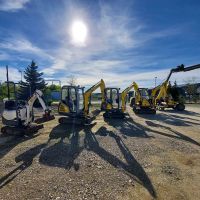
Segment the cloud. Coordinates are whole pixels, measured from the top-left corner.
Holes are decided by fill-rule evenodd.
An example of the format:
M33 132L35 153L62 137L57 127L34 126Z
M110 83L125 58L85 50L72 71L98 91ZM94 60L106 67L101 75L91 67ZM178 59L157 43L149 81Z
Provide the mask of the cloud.
M7 53L1 52L0 53L0 61L5 60L11 59L10 58L10 57Z
M29 59L35 57L35 56L38 57L45 59L52 59L52 55L51 57L45 50L38 47L34 45L28 40L25 38L21 36L20 37L16 37L12 36L4 39L0 42L0 49L5 50L7 50L7 55L8 53L8 52L13 53L24 53L20 56L24 58L25 57L29 57ZM18 58L19 60L19 56L18 54Z
M24 7L30 0L1 0L0 3L0 10L3 11L16 11L20 9L23 9Z
M132 81L135 81L139 86L140 87L150 87L148 88L154 87L155 83L155 77L157 77L157 85L162 83L167 77L171 69L172 68L167 68L169 69L150 71L152 72L148 72L138 73L140 72L132 73L128 72L124 73L115 73L115 71L109 71L111 70L106 71L98 72L95 70L90 70L85 73L80 72L78 73L74 73L77 80L77 84L88 87L91 86L96 83L101 79L103 78L106 84L106 86L119 87L123 89L130 85ZM200 69L195 70L186 73L184 72L176 73L172 75L170 80L172 84L176 80L178 85L186 83L184 82L190 82L192 76L193 77L194 77L196 82L200 82L200 78L198 76L199 72L200 74ZM59 79L61 80L63 85L68 84L68 80L69 76L61 76Z
M81 74L89 77L91 72L95 72L96 74L115 73L120 73L124 71L137 72L145 68L149 71L151 70L148 66L153 65L158 61L157 56L139 54L138 51L141 47L148 46L148 43L159 38L171 37L170 36L178 33L178 29L173 30L169 28L165 30L153 31L152 32L146 31L147 26L132 16L127 11L129 6L128 4L119 12L115 12L115 9L111 5L100 4L99 10L99 18L94 20L91 16L88 16L87 11L83 9L79 10L79 7L72 3L69 7L66 7L65 13L59 13L63 18L56 23L51 19L57 17L50 14L50 20L48 11L43 17L49 22L52 31L59 30L59 40L63 41L60 46L49 51L53 58L50 67L43 70L47 75L51 76L56 75L59 71L66 74L71 74L81 76ZM67 34L70 27L70 22L77 18L81 13L82 19L88 25L89 36L85 47L78 47L74 46L70 43L70 39Z

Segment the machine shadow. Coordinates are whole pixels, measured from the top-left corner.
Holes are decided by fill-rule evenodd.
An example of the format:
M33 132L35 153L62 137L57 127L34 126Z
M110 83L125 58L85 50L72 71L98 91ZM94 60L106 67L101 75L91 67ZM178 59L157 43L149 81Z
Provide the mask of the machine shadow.
M21 173L29 167L31 166L33 161L34 157L36 157L46 145L47 144L40 144L19 155L15 158L16 163L21 162L23 163L21 164L10 172L1 178L0 179L0 189L7 185L8 184L14 179Z
M38 136L40 134L35 134L31 135L27 136L28 135L21 136L17 136L12 138L11 141L7 142L4 143L6 144L1 145L0 148L0 159L2 158L8 153L15 147L19 144L26 141L30 140ZM4 136L0 136L0 138L1 140L1 137L5 137Z
M85 130L85 146L87 150L92 151L102 158L104 160L110 164L114 167L120 169L125 173L132 179L133 179L145 187L154 198L156 197L156 192L152 184L150 179L142 167L137 161L131 153L127 146L125 145L120 136L118 136L114 133L112 131L108 131L106 128L102 128L94 134L89 129ZM116 141L116 143L124 157L126 161L126 163L121 160L100 146L98 141L95 135L102 135L102 132L105 132Z
M101 110L100 109L96 109L92 111L91 110L90 117L91 121L95 120L97 116L101 113Z
M194 144L198 146L200 146L200 143L199 143L191 138L177 131L176 131L169 127L159 124L157 124L151 121L146 121L146 123L148 126L162 128L170 131L171 132L175 134L176 135L167 134L169 133L165 133L158 131L156 131L149 129L153 132L157 134L158 134L168 137L181 140L188 142L192 144Z
M79 164L74 162L76 159L84 149L88 151L92 151L114 167L121 169L132 179L133 179L145 187L153 197L156 197L156 193L154 188L149 178L145 172L142 167L133 156L126 145L123 142L120 137L115 137L114 133L109 131L105 128L106 129L100 128L95 134L90 130L95 124L90 125L92 126L79 126L75 127L67 125L59 125L52 130L49 136L49 140L46 147L41 153L39 158L39 162L45 165L59 167L67 169L71 169L72 167L76 170L80 169L79 168ZM101 135L103 131L107 135L108 135L114 138L125 159L126 159L126 163L121 160L112 154L102 147L100 145L95 135ZM58 141L52 145L51 144L54 139Z
M164 122L164 123L175 126L184 126L199 125L199 123L197 122L193 122L196 120L192 121L187 121L187 118L184 119L179 116L175 115L168 115L165 113L158 113L155 115L142 115L142 118L149 120L156 121ZM193 120L192 117L191 120Z
M79 165L75 163L74 162L84 148L84 145L81 145L80 142L81 137L80 136L80 131L83 130L83 126L68 125L60 124L53 128L49 136L49 140L48 140L46 148L42 151L39 158L39 162L45 165L64 168L67 169L74 167L75 171L79 169Z
M124 138L131 137L137 137L148 138L152 138L152 136L149 136L146 131L147 129L143 126L137 123L133 120L129 114L126 114L126 117L123 119L104 119L107 123L109 125L115 128L121 133Z
M166 110L162 112L171 113L177 114L175 113L187 115L200 117L200 113L199 113L192 111L185 110L183 111L172 110L168 109L170 110Z
M146 132L150 132L172 138L185 141L195 145L200 146L200 143L185 135L169 127L159 124L157 124L151 121L147 120L146 119L146 124L149 126L144 126L136 122L132 119L130 115L127 114L127 118L120 122L120 124L118 120L107 120L107 123L117 129L123 137L126 136L133 137L137 137L154 138L153 136L149 136ZM176 135L174 135L166 133L153 129L149 128L150 127L154 127L163 128L170 131ZM160 116L158 120L158 116L154 119L157 120L160 121ZM151 118L156 116L150 116Z
M195 119L187 116L188 117L180 116L180 115L174 115L174 114L171 114L172 117L177 118L185 121L185 120L193 120L193 121L200 122L200 120L199 119ZM186 121L187 122L187 121Z

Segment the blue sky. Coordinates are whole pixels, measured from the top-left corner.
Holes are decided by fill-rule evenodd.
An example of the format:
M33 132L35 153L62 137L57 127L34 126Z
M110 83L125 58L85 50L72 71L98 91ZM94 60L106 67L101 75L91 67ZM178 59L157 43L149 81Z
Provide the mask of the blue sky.
M77 84L84 85L91 85L103 78L107 85L117 86L123 88L127 86L133 81L137 81L141 87L150 87L154 85L154 77L157 77L158 84L164 79L171 68L183 63L187 65L200 63L200 0L174 0L165 1L155 0L86 0L0 0L0 80L5 80L5 65L10 66L10 79L16 81L20 81L20 74L17 69L23 70L29 63L32 59L36 61L40 70L44 72L45 79L60 79L65 85L71 76L75 76ZM84 44L80 45L74 44L72 41L71 29L73 22L77 20L83 22L87 28L87 36ZM188 73L180 73L172 77L172 81L176 80L180 84L191 80L200 81L199 69Z

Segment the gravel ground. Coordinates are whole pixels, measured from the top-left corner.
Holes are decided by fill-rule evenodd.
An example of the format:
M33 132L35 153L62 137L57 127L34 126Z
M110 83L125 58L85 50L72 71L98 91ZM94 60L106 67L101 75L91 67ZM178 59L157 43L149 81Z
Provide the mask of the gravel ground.
M26 137L10 138L0 137L0 199L51 199L60 200L64 199L69 200L100 199L104 200L111 199L119 200L148 199L184 200L188 199L195 200L200 198L200 107L191 106L187 106L187 111L179 113L170 110L162 112L159 112L155 115L145 115L137 116L132 112L131 108L127 108L127 117L123 120L116 120L104 121L101 112L96 118L92 125L84 127L64 126L58 125L58 116L52 121L45 123L43 129L33 136Z

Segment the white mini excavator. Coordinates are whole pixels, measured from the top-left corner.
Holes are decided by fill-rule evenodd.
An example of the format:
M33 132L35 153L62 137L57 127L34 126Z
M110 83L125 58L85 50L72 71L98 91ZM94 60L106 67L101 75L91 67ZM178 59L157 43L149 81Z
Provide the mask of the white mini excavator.
M19 134L21 135L26 134L37 131L37 125L34 130L34 126L31 126L31 124L34 120L33 103L38 99L44 111L43 117L41 118L42 122L49 121L54 119L54 115L51 115L51 111L46 105L42 97L44 95L43 94L40 90L36 90L33 94L29 99L28 101L19 101L16 97L16 92L13 93L15 93L14 97L16 98L12 99L9 98L4 101L4 109L2 115L2 122L4 126L0 129L3 134ZM8 83L10 84L14 84L14 89L15 87L15 83L11 82Z

